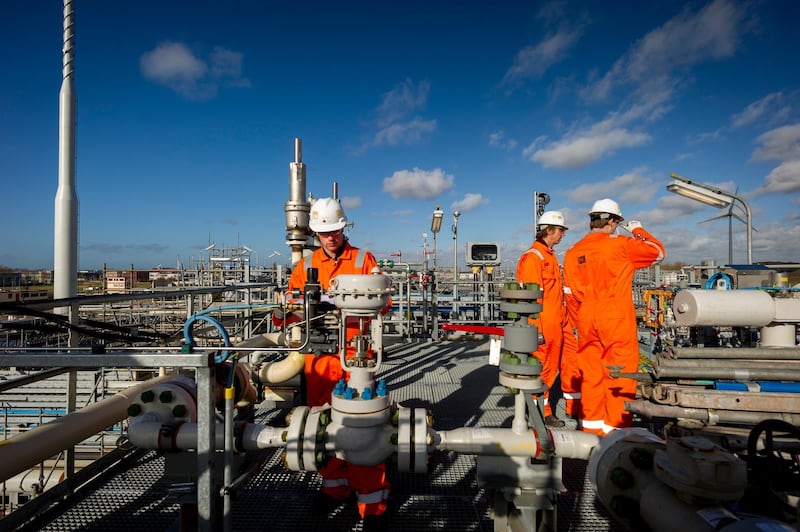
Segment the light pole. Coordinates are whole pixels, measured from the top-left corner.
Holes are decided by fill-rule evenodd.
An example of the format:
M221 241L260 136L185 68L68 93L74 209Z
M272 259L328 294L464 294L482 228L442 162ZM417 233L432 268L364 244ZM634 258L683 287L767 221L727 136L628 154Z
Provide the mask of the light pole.
M423 243L423 272L427 272L428 267L427 260L428 253L427 252L427 242L428 234L426 233L422 233Z
M431 276L431 298L433 311L432 328L432 337L434 340L438 339L438 308L436 279L437 271L437 235L441 228L444 213L438 204L432 214L431 225L431 231L433 234L434 243L433 254L434 259L433 264L433 272Z
M735 194L722 190L717 187L696 181L671 173L670 177L674 179L665 187L669 191L716 208L730 207L735 201L739 201L742 205L744 209L746 217L747 236L747 263L752 265L752 219L750 207L747 201Z
M458 292L458 249L457 245L458 219L461 213L457 210L453 214L453 223L452 227L454 256L453 269L453 288L452 292L453 296L453 302L452 304L453 314L456 314L456 303Z
M437 265L437 235L441 228L444 212L441 210L439 205L437 205L435 210L433 211L431 223L431 232L433 233L434 245L433 254L434 252L434 271L436 271Z

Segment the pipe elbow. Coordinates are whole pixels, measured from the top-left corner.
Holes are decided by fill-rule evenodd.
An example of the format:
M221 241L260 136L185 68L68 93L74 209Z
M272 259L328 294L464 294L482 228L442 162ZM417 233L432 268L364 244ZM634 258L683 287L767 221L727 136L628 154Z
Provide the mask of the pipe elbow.
M305 364L305 356L299 352L293 351L285 358L281 360L265 364L258 370L258 378L261 384L276 384L285 382L291 379L303 371Z

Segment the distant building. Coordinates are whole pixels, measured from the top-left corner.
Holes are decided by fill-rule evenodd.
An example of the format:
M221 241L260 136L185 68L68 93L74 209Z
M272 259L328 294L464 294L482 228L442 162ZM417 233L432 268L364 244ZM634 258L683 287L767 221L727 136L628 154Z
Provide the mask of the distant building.
M22 277L21 272L6 271L2 271L0 274L0 287L19 287L22 282Z
M123 294L128 292L132 287L131 276L107 275L105 281L105 291L110 294Z

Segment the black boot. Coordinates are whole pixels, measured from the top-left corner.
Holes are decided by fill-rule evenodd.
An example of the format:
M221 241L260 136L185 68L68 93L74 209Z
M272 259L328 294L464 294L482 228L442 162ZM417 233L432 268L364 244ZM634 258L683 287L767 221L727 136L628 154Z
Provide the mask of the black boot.
M565 422L554 415L547 415L544 420L546 426L553 428L561 428L565 426Z

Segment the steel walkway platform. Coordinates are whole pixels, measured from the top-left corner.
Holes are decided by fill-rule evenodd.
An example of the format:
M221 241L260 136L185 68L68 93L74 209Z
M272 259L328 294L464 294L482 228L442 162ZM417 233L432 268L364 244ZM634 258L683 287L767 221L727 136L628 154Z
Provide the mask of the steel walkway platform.
M406 407L430 409L436 430L446 430L466 426L509 427L513 413L513 398L498 382L498 368L488 365L488 340L467 338L462 340L397 344L388 349L379 376L387 379L392 399ZM54 509L44 513L24 530L69 531L174 531L190 529L188 515L181 516L181 486L172 485L163 478L165 461L161 454L152 451L142 453L124 468L103 476ZM494 531L491 494L476 484L476 456L438 451L432 455L427 474L401 473L388 469L392 492L387 513L387 531ZM281 463L279 450L266 450L251 458L255 471L233 500L233 530L238 531L360 531L361 524L354 501L345 503L326 516L314 516L311 510L313 501L320 489L321 479L317 473L288 471ZM558 498L558 531L621 531L627 528L612 520L596 500L586 475L586 461L563 459L563 480L566 490ZM281 426L288 409L283 403L265 401L258 406L256 421ZM223 513L219 503L217 513Z

